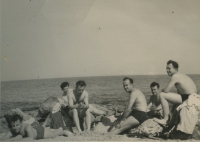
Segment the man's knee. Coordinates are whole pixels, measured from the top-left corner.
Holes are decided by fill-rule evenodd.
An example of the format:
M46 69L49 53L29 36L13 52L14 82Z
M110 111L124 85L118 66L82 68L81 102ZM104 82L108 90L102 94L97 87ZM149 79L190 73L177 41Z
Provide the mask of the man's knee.
M78 115L77 109L73 109L72 111L73 115Z
M90 114L90 109L87 109L86 112L86 114Z
M165 98L166 93L160 93L160 98Z

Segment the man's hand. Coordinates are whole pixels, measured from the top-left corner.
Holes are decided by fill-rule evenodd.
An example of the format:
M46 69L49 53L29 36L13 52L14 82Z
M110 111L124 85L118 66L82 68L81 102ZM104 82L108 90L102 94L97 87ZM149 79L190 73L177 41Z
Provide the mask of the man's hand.
M151 108L151 110L156 110L156 106L154 105L152 105Z
M122 124L124 121L125 120L121 120L117 122L119 123L116 125L116 128L120 129L122 125Z
M81 102L78 106L79 109L88 109L89 107L89 106L82 103Z

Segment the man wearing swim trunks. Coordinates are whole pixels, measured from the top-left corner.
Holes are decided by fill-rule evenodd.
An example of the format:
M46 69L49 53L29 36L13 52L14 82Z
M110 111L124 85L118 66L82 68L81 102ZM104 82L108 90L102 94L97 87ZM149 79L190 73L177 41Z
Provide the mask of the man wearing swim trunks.
M72 91L69 92L67 96L68 96L69 106L70 109L68 113L73 119L75 123L77 130L78 128L78 131L79 135L82 131L80 127L79 117L80 118L86 118L86 124L87 130L90 130L91 122L91 117L90 112L88 108L89 108L89 99L88 101L89 96L87 91L85 91L86 84L85 81L81 81L83 80L76 82L76 88Z
M20 115L16 114L17 115L13 115L11 123L11 130L7 132L4 136L0 138L0 141L19 141L26 140L24 141L39 139L51 138L62 135L66 135L67 136L72 134L71 132L61 129L52 129L44 128L43 126L39 125L33 127L29 124L23 123L22 120L23 119Z
M162 116L161 111L162 113L162 107L160 101L160 93L163 93L159 91L161 90L159 89L160 87L159 83L155 82L152 82L150 86L152 94L153 94L150 98L149 105L147 107L147 112L149 113L147 113L150 118L154 117L161 118Z
M136 126L142 123L146 120L147 120L147 113L146 115L147 103L144 94L138 89L134 87L133 79L125 77L123 80L123 84L125 91L129 93L129 101L127 105L125 110L122 115L118 120L114 122L116 124L112 124L116 126L116 128L109 133L113 134L119 134L124 131L131 128Z
M160 94L160 98L162 107L163 109L163 113L164 119L160 120L156 118L154 120L159 123L165 125L167 121L169 113L169 107L168 102L178 105L182 103L186 100L187 100L190 94L197 93L197 89L196 86L190 77L184 74L178 72L178 63L174 61L170 60L167 63L166 70L169 76L171 76L170 82L168 84L165 89L164 89L161 91L165 93ZM169 93L169 92L174 85L175 85L178 94L174 93Z

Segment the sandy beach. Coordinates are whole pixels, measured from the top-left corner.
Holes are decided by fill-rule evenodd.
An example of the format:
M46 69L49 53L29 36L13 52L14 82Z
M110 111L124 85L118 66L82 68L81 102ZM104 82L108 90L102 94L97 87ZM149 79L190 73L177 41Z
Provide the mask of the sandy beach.
M96 133L91 131L91 133L89 134L85 134L77 136L72 136L68 137L62 136L58 136L52 139L47 139L33 140L35 141L39 141L37 142L44 141L158 141L156 142L160 141L175 142L180 141L181 140L164 140L160 139L158 140L146 138L129 137L125 136L127 135L122 135L108 136L105 134ZM200 140L190 139L189 140L185 140L185 142L196 142ZM1 132L0 137L4 135L4 133L2 133Z

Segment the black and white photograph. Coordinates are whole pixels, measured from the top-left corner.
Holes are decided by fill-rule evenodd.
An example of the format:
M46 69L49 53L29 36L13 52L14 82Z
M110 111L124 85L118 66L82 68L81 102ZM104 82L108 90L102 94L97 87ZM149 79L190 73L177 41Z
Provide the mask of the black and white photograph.
M0 76L0 141L122 141L169 141L174 142L181 141L196 142L200 140L200 0L0 0Z

